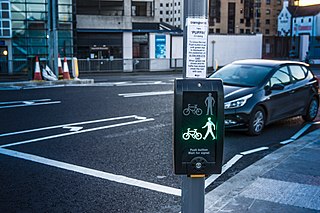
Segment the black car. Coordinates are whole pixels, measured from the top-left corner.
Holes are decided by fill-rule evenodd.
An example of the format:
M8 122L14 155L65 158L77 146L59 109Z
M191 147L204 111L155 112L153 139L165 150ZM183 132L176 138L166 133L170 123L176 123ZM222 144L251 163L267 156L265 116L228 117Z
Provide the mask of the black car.
M318 95L319 83L317 78L312 72L307 64L300 62L257 59L244 60L236 61L223 67L208 78L220 78L223 80L225 100L225 127L235 129L246 130L251 135L260 135L265 125L278 120L296 116L302 116L305 121L311 121L316 118L319 106L319 93Z

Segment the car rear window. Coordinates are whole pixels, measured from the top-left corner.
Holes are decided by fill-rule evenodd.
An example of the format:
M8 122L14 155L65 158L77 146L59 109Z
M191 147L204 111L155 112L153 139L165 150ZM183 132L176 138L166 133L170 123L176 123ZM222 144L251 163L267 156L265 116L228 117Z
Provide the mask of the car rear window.
M246 86L253 87L259 85L270 71L272 70L272 67L261 66L257 65L237 64L230 64L222 68L212 75L211 74L210 78L221 78L225 84L233 85L238 86Z
M306 78L306 74L305 70L303 70L301 66L295 65L290 65L289 68L290 66L290 70L294 81L297 81L302 80Z

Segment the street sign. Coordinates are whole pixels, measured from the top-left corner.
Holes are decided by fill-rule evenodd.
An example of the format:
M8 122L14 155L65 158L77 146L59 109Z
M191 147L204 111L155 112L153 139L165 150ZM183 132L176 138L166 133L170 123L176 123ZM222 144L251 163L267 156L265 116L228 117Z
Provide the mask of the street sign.
M206 175L221 172L223 151L224 127L224 99L222 81L217 79L177 79L175 82L174 105L174 136L173 140L174 152L174 164L175 174L186 175L191 175L202 174Z

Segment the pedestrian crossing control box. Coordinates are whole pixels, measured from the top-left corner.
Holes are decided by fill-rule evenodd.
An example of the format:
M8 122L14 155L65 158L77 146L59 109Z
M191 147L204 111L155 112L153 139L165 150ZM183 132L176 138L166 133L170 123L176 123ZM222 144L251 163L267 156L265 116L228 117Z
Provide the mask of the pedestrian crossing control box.
M199 174L203 175L216 174L221 173L223 152L224 132L224 98L223 85L221 79L176 79L174 89L173 139L174 171L176 175L186 175L190 176Z

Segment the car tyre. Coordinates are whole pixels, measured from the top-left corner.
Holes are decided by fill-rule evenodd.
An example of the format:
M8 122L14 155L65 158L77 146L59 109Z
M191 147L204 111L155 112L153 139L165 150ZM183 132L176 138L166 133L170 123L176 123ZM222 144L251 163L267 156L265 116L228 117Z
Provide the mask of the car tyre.
M266 114L263 108L259 106L257 106L252 112L250 116L248 132L247 133L252 136L260 135L265 125L266 116L265 116Z
M310 101L308 106L307 109L306 114L301 117L306 121L309 122L313 121L316 117L318 113L319 103L316 97L313 97L311 101Z

